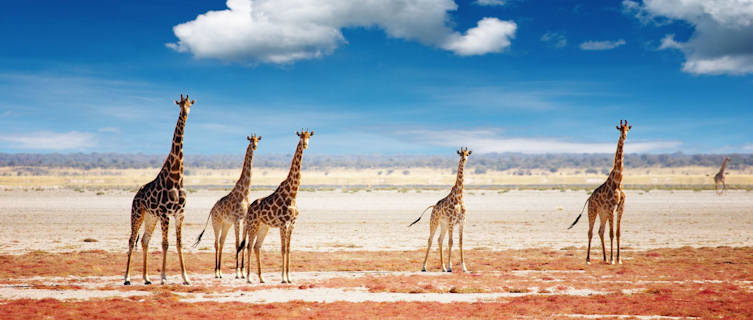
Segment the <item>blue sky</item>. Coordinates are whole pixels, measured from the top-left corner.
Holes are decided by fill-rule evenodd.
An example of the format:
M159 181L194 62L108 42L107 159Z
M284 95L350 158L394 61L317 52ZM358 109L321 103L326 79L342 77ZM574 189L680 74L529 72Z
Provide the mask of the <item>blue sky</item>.
M173 101L183 92L198 100L189 117L184 146L186 153L243 153L247 136L254 132L263 136L258 153L291 153L296 145L295 131L303 127L316 130L309 152L324 154L369 154L376 153L443 154L465 144L480 152L613 152L618 133L613 127L623 118L633 125L626 148L628 152L753 153L753 75L753 6L729 1L614 1L504 1L398 0L362 1L357 7L344 0L233 0L225 1L155 1L151 3L112 1L18 1L4 5L0 18L0 152L118 152L167 153L178 110Z

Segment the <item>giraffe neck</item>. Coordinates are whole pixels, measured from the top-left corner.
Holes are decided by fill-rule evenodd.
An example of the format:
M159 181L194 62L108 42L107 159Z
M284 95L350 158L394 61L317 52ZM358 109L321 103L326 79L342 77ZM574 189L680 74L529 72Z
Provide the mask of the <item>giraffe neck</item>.
M286 179L281 185L281 189L285 189L282 187L289 187L291 197L295 198L300 185L301 177L301 168L303 149L303 140L301 140L297 146L295 153L292 160L290 169L289 174Z
M164 163L160 174L163 178L172 180L182 186L183 178L183 137L184 129L187 118L187 114L182 109L178 118L173 137L170 153L167 157Z
M458 199L462 199L462 194L464 186L463 184L464 182L464 178L463 173L464 169L465 161L461 158L458 165L456 181L455 184L452 189L452 193L455 194Z
M725 171L728 160L726 159L724 160L719 172L721 173L725 173L723 172Z
M249 190L251 182L251 177L253 162L253 153L254 151L251 143L249 143L246 152L244 160L243 167L241 174L235 186L232 193L241 195L243 197L247 197Z
M626 137L624 134L621 134L617 145L617 149L615 155L614 164L612 169L609 175L608 181L616 188L622 188L622 183L623 173L622 175L623 167L623 161L624 157L623 152L623 148Z

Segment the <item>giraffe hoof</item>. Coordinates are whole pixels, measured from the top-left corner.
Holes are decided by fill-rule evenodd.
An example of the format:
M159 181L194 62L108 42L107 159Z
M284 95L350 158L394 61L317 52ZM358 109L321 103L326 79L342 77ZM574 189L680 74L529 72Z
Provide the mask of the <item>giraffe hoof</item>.
M131 285L131 282L130 281L126 281L125 280L124 285Z
M421 269L421 272L426 272L427 271L425 267Z
M249 279L247 279L246 283L247 281L247 284L252 284L252 281Z
M153 283L151 281L147 280L145 281L145 285L150 285ZM127 283L130 284L130 282Z
M183 285L189 286L190 284L190 282L189 281L185 281L184 280Z
M446 272L451 273L452 273L452 269L450 267L449 270L448 268Z

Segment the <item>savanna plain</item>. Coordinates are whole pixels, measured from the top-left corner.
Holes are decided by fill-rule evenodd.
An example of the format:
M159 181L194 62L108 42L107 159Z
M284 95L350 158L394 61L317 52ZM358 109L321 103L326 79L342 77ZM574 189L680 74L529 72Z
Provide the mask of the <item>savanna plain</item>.
M225 194L237 172L209 172L185 178L189 190L183 236L185 257L192 285L181 285L173 225L171 225L166 284L143 285L141 245L137 246L132 273L132 286L123 286L131 199L141 173L66 177L0 177L0 210L0 319L58 318L177 318L209 316L226 319L269 318L355 319L388 318L675 319L752 318L753 305L753 192L746 190L751 178L741 172L729 178L736 187L718 196L701 169L687 173L655 172L626 176L627 200L622 225L622 265L601 264L601 246L596 229L592 245L592 265L585 264L588 221L585 217L572 229L567 229L602 176L559 175L524 177L501 174L470 174L466 182L465 201L468 213L463 242L468 273L460 272L457 230L452 251L453 273L441 273L436 239L429 255L428 272L420 272L428 238L428 212L418 224L408 228L424 208L446 195L454 177L449 171L439 173L417 170L385 178L382 174L335 172L304 174L302 191L298 196L299 217L292 237L291 284L280 284L279 234L273 229L263 247L264 284L260 284L252 266L251 283L235 278L234 234L228 236L223 257L223 279L213 278L214 236L210 225L200 245L192 247L214 202ZM272 170L267 174L255 174L251 200L269 194L285 172ZM149 248L151 278L158 279L161 268L160 229L156 231ZM337 187L320 183L341 177ZM108 181L135 181L124 185L108 185ZM609 256L609 231L604 237ZM149 177L157 170L141 170Z

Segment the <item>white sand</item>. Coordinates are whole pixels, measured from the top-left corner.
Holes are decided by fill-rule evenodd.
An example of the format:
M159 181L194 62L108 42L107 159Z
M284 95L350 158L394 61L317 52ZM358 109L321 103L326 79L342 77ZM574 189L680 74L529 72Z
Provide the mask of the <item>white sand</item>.
M59 252L94 249L125 251L129 232L130 206L133 194L125 191L110 191L100 197L91 192L81 193L70 191L0 191L0 224L4 229L0 236L0 254L16 254L36 250L55 251ZM425 248L428 231L428 212L421 222L411 228L406 226L418 217L421 211L445 195L447 191L429 191L401 193L396 191L383 191L348 193L337 191L300 192L298 204L301 212L293 235L292 246L294 250L408 250ZM726 196L717 196L713 192L675 191L628 191L626 209L623 221L622 247L637 249L689 246L753 246L753 192L731 191ZM569 246L582 247L586 245L587 218L583 217L575 229L566 229L575 218L588 195L583 191L512 191L500 194L495 191L466 191L468 215L464 240L466 248L514 249L536 247L560 248ZM202 249L211 251L214 236L210 225L199 249L189 247L202 229L210 208L224 193L220 191L199 191L188 195L184 243L187 251ZM279 233L273 229L266 239L265 248L272 250L279 248ZM150 245L153 250L158 250L161 236L158 227ZM227 256L232 259L234 236L229 235L226 246ZM174 229L170 227L170 245L175 245ZM266 195L268 191L252 193L252 198ZM86 238L95 238L98 242L82 242ZM598 247L598 236L594 235L594 245Z

